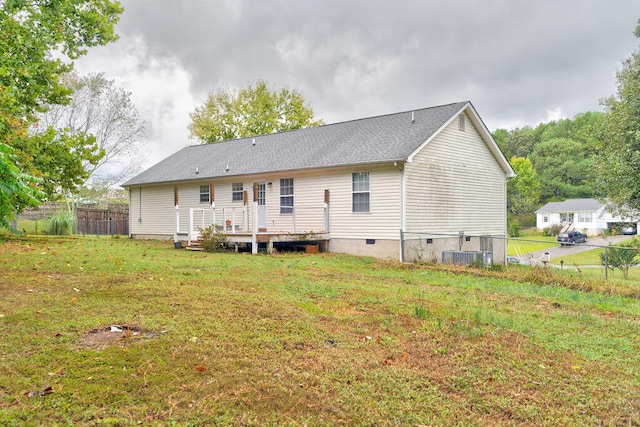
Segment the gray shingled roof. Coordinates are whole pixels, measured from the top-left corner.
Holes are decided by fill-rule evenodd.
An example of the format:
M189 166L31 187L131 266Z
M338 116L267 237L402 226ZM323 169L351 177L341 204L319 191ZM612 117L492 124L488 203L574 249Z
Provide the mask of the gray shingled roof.
M294 170L399 161L404 161L442 126L465 106L467 101L413 111L415 122L411 121L411 111L285 132L210 144L190 146L182 149L123 184L124 187L146 184L211 178Z
M604 203L592 198L586 198L584 199L569 199L562 202L550 202L545 205L536 211L536 213L561 213L584 212L595 212L604 206Z

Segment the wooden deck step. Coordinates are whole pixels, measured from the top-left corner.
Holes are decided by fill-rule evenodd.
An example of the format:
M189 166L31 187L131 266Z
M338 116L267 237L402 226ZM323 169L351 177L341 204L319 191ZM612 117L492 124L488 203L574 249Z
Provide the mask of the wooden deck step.
M186 248L186 250L197 251L204 251L204 249L201 244L201 241L199 240L194 240L196 241L191 241L189 245Z

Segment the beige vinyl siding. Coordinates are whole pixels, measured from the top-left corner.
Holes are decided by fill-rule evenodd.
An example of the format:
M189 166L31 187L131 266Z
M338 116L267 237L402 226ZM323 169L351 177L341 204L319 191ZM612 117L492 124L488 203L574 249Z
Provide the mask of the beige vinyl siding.
M232 202L232 183L242 182L249 200L248 222L251 229L254 182L264 182L266 191L266 227L268 232L291 232L295 221L296 232L325 232L324 190L329 190L330 233L332 237L344 239L398 239L401 221L400 214L400 172L391 164L365 167L329 169L233 178L214 181L214 197L217 224L223 225L222 208L227 207L228 216L236 208L236 225L242 224L243 202ZM142 187L143 203L143 223L137 223L139 187L133 187L131 195L132 205L132 234L162 234L173 235L175 229L174 184ZM199 202L199 186L211 184L210 180L178 183L180 232L188 231L190 208L204 209L206 217L209 221L211 217L210 204ZM352 172L370 171L370 212L352 212ZM294 178L294 213L280 213L280 178Z
M135 235L162 235L173 236L175 225L173 186L146 186L144 187L131 187L130 200L131 200L130 213L130 234ZM142 207L139 205L142 200Z
M326 178L331 186L331 214L331 237L338 239L398 239L401 226L401 216L400 212L401 198L400 192L401 184L401 173L390 163L389 165L362 167L344 169L342 173L336 174ZM352 212L352 172L370 171L370 212Z
M467 234L483 234L504 235L506 228L505 219L506 199L506 175L467 116L465 132L458 130L458 118L454 120L416 155L411 163L406 163L406 231L419 231L439 233L456 233L463 231Z

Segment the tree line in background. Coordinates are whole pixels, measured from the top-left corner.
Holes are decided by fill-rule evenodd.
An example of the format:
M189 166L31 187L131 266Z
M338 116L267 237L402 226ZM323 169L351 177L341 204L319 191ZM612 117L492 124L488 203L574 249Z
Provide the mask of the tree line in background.
M518 176L508 182L508 207L511 223L515 230L524 217L534 222L533 212L539 207L551 201L561 201L573 198L595 198L607 202L610 212L640 220L640 51L635 51L623 64L617 75L617 94L601 101L606 112L588 112L579 114L572 118L512 130L498 129L492 134ZM640 20L634 33L640 39Z
M606 196L606 189L600 184L596 170L597 158L607 137L607 128L610 124L607 113L595 112L581 113L571 119L567 119L541 124L535 127L516 128L510 131L499 129L492 133L494 138L507 158L517 175L508 182L508 203L509 213L520 220L532 214L538 207L551 201L560 201L572 198L601 198Z

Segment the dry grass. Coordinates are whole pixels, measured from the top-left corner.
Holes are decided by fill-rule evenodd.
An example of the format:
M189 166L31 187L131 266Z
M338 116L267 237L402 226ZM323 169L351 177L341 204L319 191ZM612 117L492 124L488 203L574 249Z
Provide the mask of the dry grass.
M105 239L48 238L4 241L0 246L0 425L88 424L153 425L637 425L640 414L640 301L622 292L603 292L599 284L549 283L545 273L516 277L516 273L406 266L347 256L284 254L272 256L192 253L174 250L169 243ZM90 331L104 331L112 325L126 326L111 343L86 341ZM144 331L143 337L125 331Z

